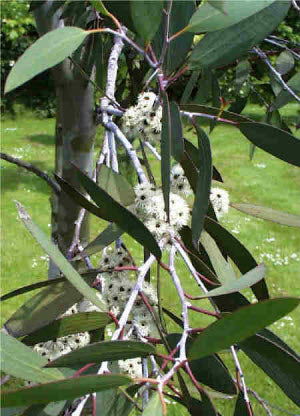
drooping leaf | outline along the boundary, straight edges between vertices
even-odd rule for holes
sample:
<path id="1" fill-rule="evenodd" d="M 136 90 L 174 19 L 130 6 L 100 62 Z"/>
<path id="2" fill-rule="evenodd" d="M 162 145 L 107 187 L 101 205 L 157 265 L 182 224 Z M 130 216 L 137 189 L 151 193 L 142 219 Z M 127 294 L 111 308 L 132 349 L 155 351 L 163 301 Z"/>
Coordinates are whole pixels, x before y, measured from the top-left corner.
<path id="1" fill-rule="evenodd" d="M 188 82 L 189 83 L 187 83 L 181 98 L 180 104 L 185 104 L 187 103 L 194 88 L 198 80 L 199 76 L 201 72 L 200 70 L 195 70 L 197 71 L 193 71 Z"/>
<path id="2" fill-rule="evenodd" d="M 112 321 L 108 314 L 104 313 L 96 312 L 88 312 L 84 313 L 78 313 L 56 320 L 50 324 L 34 332 L 22 339 L 22 342 L 27 345 L 32 345 L 50 340 L 54 340 L 57 338 L 81 332 L 90 331 L 103 327 L 110 323 Z"/>
<path id="3" fill-rule="evenodd" d="M 237 58 L 244 55 L 250 48 L 259 43 L 270 33 L 274 30 L 283 19 L 287 13 L 290 6 L 290 1 L 284 2 L 277 0 L 266 7 L 240 22 L 232 26 L 209 33 L 202 39 L 198 43 L 192 53 L 190 59 L 190 69 L 209 68 L 217 68 L 228 64 L 232 62 Z M 235 6 L 238 3 L 232 2 Z M 243 6 L 244 2 L 239 4 Z"/>
<path id="4" fill-rule="evenodd" d="M 221 252 L 217 244 L 211 236 L 207 232 L 203 232 L 201 236 L 201 240 L 200 241 L 207 253 L 219 280 L 223 285 L 231 283 L 236 281 L 236 276 L 234 271 L 230 263 L 226 261 Z"/>
<path id="5" fill-rule="evenodd" d="M 98 235 L 92 242 L 88 244 L 82 252 L 71 260 L 78 260 L 91 255 L 99 252 L 116 240 L 123 234 L 123 230 L 115 224 L 109 224 L 107 228 Z"/>
<path id="6" fill-rule="evenodd" d="M 224 295 L 235 292 L 238 292 L 251 286 L 255 284 L 262 279 L 263 279 L 266 273 L 266 267 L 262 264 L 261 264 L 244 275 L 239 278 L 238 280 L 229 282 L 225 284 L 218 288 L 211 290 L 207 295 L 202 295 L 201 298 L 211 297 Z"/>
<path id="7" fill-rule="evenodd" d="M 256 334 L 256 335 L 245 340 L 239 344 L 242 349 L 252 361 L 268 375 L 284 392 L 290 399 L 300 407 L 300 358 L 281 347 L 278 343 L 272 341 L 260 334 Z"/>
<path id="8" fill-rule="evenodd" d="M 26 50 L 13 67 L 6 81 L 5 88 L 5 93 L 6 93 L 20 86 L 42 72 L 56 65 L 61 62 L 75 51 L 80 45 L 89 33 L 77 27 L 69 27 L 65 27 L 56 29 L 45 34 Z"/>
<path id="9" fill-rule="evenodd" d="M 183 140 L 183 132 L 181 119 L 179 110 L 178 106 L 175 102 L 171 102 L 170 104 L 171 134 L 171 153 L 174 158 L 178 161 L 180 161 L 182 157 L 184 149 Z"/>
<path id="10" fill-rule="evenodd" d="M 107 192 L 111 197 L 124 206 L 128 206 L 134 203 L 135 199 L 135 193 L 132 187 L 125 178 L 125 177 L 120 174 L 115 172 L 110 168 L 102 164 L 100 170 L 98 184 L 101 188 Z"/>
<path id="11" fill-rule="evenodd" d="M 137 241 L 144 246 L 148 248 L 150 252 L 154 254 L 157 258 L 161 258 L 161 251 L 155 239 L 151 233 L 137 217 L 116 201 L 106 192 L 95 184 L 95 182 L 78 169 L 77 172 L 80 183 L 98 206 L 100 217 L 110 222 L 114 222 Z"/>
<path id="12" fill-rule="evenodd" d="M 247 58 L 239 62 L 236 68 L 236 76 L 235 80 L 236 86 L 237 88 L 241 88 L 242 84 L 247 80 L 251 71 L 251 66 Z"/>
<path id="13" fill-rule="evenodd" d="M 108 11 L 101 0 L 91 0 L 91 3 L 94 8 L 100 13 L 104 15 L 109 16 L 109 12 Z"/>
<path id="14" fill-rule="evenodd" d="M 65 399 L 72 399 L 83 395 L 116 387 L 130 383 L 131 379 L 125 375 L 115 374 L 107 374 L 105 375 L 92 375 L 66 379 L 55 382 L 42 384 L 32 387 L 23 388 L 18 390 L 4 392 L 1 396 L 1 404 L 3 407 L 7 407 L 23 405 L 29 405 L 37 403 L 46 403 L 50 401 L 57 401 Z"/>
<path id="15" fill-rule="evenodd" d="M 58 358 L 51 363 L 49 363 L 49 366 L 58 367 L 71 367 L 75 365 L 93 362 L 97 363 L 108 360 L 112 361 L 122 359 L 126 359 L 138 357 L 143 357 L 155 353 L 155 348 L 151 344 L 135 341 L 104 341 L 88 345 L 80 349 L 73 351 Z"/>
<path id="16" fill-rule="evenodd" d="M 170 176 L 171 162 L 172 136 L 171 138 L 172 130 L 172 122 L 171 117 L 170 106 L 167 94 L 165 92 L 162 97 L 163 99 L 163 109 L 162 122 L 161 145 L 161 171 L 162 189 L 164 198 L 165 210 L 167 214 L 167 218 L 169 219 L 169 213 L 170 203 L 169 199 L 170 193 Z"/>
<path id="17" fill-rule="evenodd" d="M 165 59 L 163 65 L 163 71 L 167 74 L 180 67 L 184 60 L 193 43 L 194 34 L 186 32 L 180 35 L 169 43 Z M 195 10 L 195 2 L 192 0 L 177 0 L 172 3 L 169 29 L 170 37 L 181 30 L 188 24 L 190 18 Z M 161 22 L 159 29 L 151 43 L 157 57 L 160 57 L 165 37 L 165 22 L 163 18 Z"/>
<path id="18" fill-rule="evenodd" d="M 230 106 L 228 110 L 228 112 L 239 114 L 242 112 L 246 105 L 248 100 L 248 97 L 242 97 L 238 96 L 235 100 Z"/>
<path id="19" fill-rule="evenodd" d="M 270 109 L 271 111 L 274 109 L 278 109 L 282 107 L 295 99 L 286 89 L 282 89 L 278 94 L 275 100 L 272 104 Z M 287 84 L 290 88 L 294 92 L 299 96 L 300 92 L 300 74 L 298 71 L 287 83 Z"/>
<path id="20" fill-rule="evenodd" d="M 220 113 L 220 109 L 204 105 L 194 104 L 183 104 L 179 106 L 181 110 L 184 111 L 192 113 L 197 113 L 218 116 L 223 119 L 231 121 L 235 123 L 250 122 L 252 121 L 248 118 L 239 114 L 232 113 L 226 110 L 222 111 L 221 115 L 219 115 Z"/>
<path id="21" fill-rule="evenodd" d="M 244 203 L 234 203 L 230 205 L 236 209 L 249 215 L 257 217 L 265 220 L 270 221 L 284 225 L 289 226 L 300 227 L 300 216 L 280 211 L 274 210 L 270 208 L 257 205 L 250 204 Z"/>
<path id="22" fill-rule="evenodd" d="M 281 52 L 276 61 L 276 68 L 278 72 L 282 75 L 283 75 L 289 72 L 294 66 L 294 58 L 291 52 L 290 52 L 286 50 L 282 52 Z"/>
<path id="23" fill-rule="evenodd" d="M 193 243 L 196 248 L 203 228 L 204 220 L 208 208 L 211 185 L 212 175 L 212 158 L 209 138 L 203 129 L 196 125 L 196 130 L 198 138 L 199 158 L 199 171 L 197 183 L 197 188 L 192 213 L 192 235 Z"/>
<path id="24" fill-rule="evenodd" d="M 18 210 L 20 218 L 28 230 L 65 276 L 70 282 L 82 295 L 88 299 L 93 303 L 101 310 L 106 310 L 106 306 L 104 302 L 97 297 L 95 291 L 89 287 L 87 283 L 84 281 L 80 275 L 72 266 L 58 249 L 57 246 L 52 243 L 38 226 L 34 223 L 29 215 L 24 208 L 18 202 L 17 204 Z"/>
<path id="25" fill-rule="evenodd" d="M 96 408 L 101 410 L 101 416 L 128 416 L 133 408 L 134 404 L 134 398 L 131 402 L 125 395 L 133 396 L 139 388 L 139 385 L 135 385 L 127 388 L 124 394 L 118 389 L 111 389 L 103 391 L 97 394 L 96 399 Z"/>
<path id="26" fill-rule="evenodd" d="M 208 217 L 206 217 L 205 221 L 204 228 L 223 249 L 236 265 L 243 274 L 248 272 L 257 266 L 257 263 L 252 255 L 248 250 L 238 239 L 219 223 Z M 256 283 L 252 288 L 253 291 L 257 298 L 261 300 L 269 298 L 268 289 L 264 280 Z"/>
<path id="27" fill-rule="evenodd" d="M 239 3 L 233 2 L 230 0 L 223 0 L 223 11 L 225 8 L 226 13 L 218 9 L 208 2 L 205 4 L 200 6 L 197 11 L 193 15 L 188 25 L 189 31 L 196 32 L 209 32 L 227 28 L 238 23 L 251 16 L 259 12 L 274 2 L 276 0 L 245 0 Z"/>
<path id="28" fill-rule="evenodd" d="M 9 333 L 16 337 L 23 336 L 29 334 L 53 321 L 58 316 L 63 313 L 74 304 L 80 300 L 83 296 L 66 280 L 56 283 L 42 290 L 22 305 L 9 319 L 4 325 L 7 329 Z"/>
<path id="29" fill-rule="evenodd" d="M 252 123 L 241 123 L 239 127 L 241 131 L 247 139 L 257 146 L 276 157 L 289 163 L 300 167 L 300 140 L 285 131 L 270 125 L 261 123 Z"/>
<path id="30" fill-rule="evenodd" d="M 277 298 L 267 300 L 241 308 L 234 312 L 225 316 L 221 319 L 208 326 L 203 332 L 196 337 L 189 351 L 189 360 L 198 359 L 230 347 L 230 346 L 242 341 L 276 321 L 290 312 L 300 304 L 300 298 Z"/>
<path id="31" fill-rule="evenodd" d="M 150 399 L 145 408 L 142 414 L 142 416 L 163 416 L 163 412 L 162 405 L 159 395 L 157 392 L 155 392 Z"/>
<path id="32" fill-rule="evenodd" d="M 21 378 L 25 380 L 41 383 L 58 380 L 64 378 L 63 374 L 57 369 L 43 369 L 42 367 L 46 365 L 48 361 L 30 348 L 14 338 L 2 332 L 0 333 L 1 345 L 0 343 L 1 358 L 1 370 L 10 375 Z"/>
<path id="33" fill-rule="evenodd" d="M 163 15 L 163 0 L 158 0 L 154 2 L 152 1 L 130 1 L 131 16 L 138 35 L 146 41 L 151 41 L 155 35 L 160 25 L 161 20 Z"/>

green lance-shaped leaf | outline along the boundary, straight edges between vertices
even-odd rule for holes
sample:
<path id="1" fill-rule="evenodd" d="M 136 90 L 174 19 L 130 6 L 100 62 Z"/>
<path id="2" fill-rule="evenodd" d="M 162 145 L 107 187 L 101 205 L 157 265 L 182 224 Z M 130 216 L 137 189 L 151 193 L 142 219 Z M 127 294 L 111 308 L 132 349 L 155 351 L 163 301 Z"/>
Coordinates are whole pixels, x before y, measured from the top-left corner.
<path id="1" fill-rule="evenodd" d="M 223 119 L 231 121 L 235 123 L 250 122 L 252 120 L 248 118 L 239 114 L 227 111 L 222 111 L 221 116 L 220 113 L 220 109 L 218 108 L 208 106 L 204 105 L 194 104 L 183 104 L 179 106 L 182 111 L 184 111 L 194 113 L 200 113 L 214 116 L 218 116 Z"/>
<path id="2" fill-rule="evenodd" d="M 226 13 L 225 6 L 225 0 L 207 0 L 210 5 L 214 7 L 218 10 L 223 11 L 221 12 Z"/>
<path id="3" fill-rule="evenodd" d="M 221 252 L 218 246 L 212 237 L 208 233 L 204 231 L 202 233 L 200 241 L 207 253 L 219 280 L 223 285 L 231 283 L 236 281 L 236 276 L 234 271 L 230 263 L 226 261 Z"/>
<path id="4" fill-rule="evenodd" d="M 105 375 L 92 375 L 66 379 L 55 382 L 42 384 L 37 386 L 4 392 L 1 396 L 1 406 L 6 407 L 35 404 L 42 403 L 46 403 L 52 401 L 57 401 L 67 399 L 72 399 L 91 393 L 113 388 L 130 383 L 131 379 L 125 375 L 113 374 L 107 374 Z"/>
<path id="5" fill-rule="evenodd" d="M 170 203 L 169 199 L 170 193 L 170 173 L 171 165 L 172 133 L 172 122 L 171 115 L 170 106 L 167 94 L 163 92 L 162 96 L 163 100 L 162 130 L 161 139 L 161 175 L 163 195 L 164 196 L 165 210 L 169 220 L 169 207 Z"/>
<path id="6" fill-rule="evenodd" d="M 160 25 L 161 20 L 163 15 L 163 0 L 158 0 L 154 2 L 152 1 L 130 1 L 131 16 L 138 35 L 146 41 L 151 41 L 156 33 Z"/>
<path id="7" fill-rule="evenodd" d="M 101 0 L 91 0 L 91 3 L 94 8 L 100 13 L 104 15 L 109 16 L 109 12 L 108 11 Z"/>
<path id="8" fill-rule="evenodd" d="M 223 0 L 223 10 L 227 11 L 225 13 L 221 10 L 216 9 L 213 5 L 208 2 L 205 4 L 200 6 L 191 18 L 187 29 L 192 32 L 211 32 L 226 28 L 236 24 L 257 13 L 276 1 L 274 0 L 244 0 L 238 3 L 231 0 Z"/>
<path id="9" fill-rule="evenodd" d="M 287 91 L 288 90 L 282 89 L 277 96 L 274 102 L 271 106 L 270 110 L 278 109 L 282 107 L 291 101 L 295 100 L 295 98 Z M 300 93 L 300 74 L 298 71 L 287 83 L 287 84 L 295 93 L 299 95 Z"/>
<path id="10" fill-rule="evenodd" d="M 266 273 L 266 267 L 262 264 L 261 264 L 241 277 L 237 280 L 229 282 L 225 284 L 218 288 L 212 290 L 207 294 L 200 297 L 202 298 L 211 297 L 225 295 L 231 293 L 238 292 L 242 290 L 250 287 L 258 282 L 264 278 Z"/>
<path id="11" fill-rule="evenodd" d="M 56 65 L 72 54 L 80 45 L 89 33 L 88 32 L 76 27 L 62 27 L 49 32 L 36 41 L 33 45 L 30 46 L 18 60 L 12 69 L 7 79 L 5 87 L 5 93 L 6 93 L 20 86 L 42 72 Z"/>
<path id="12" fill-rule="evenodd" d="M 282 75 L 286 74 L 287 73 L 293 68 L 295 63 L 294 58 L 292 53 L 286 50 L 282 52 L 281 52 L 276 61 L 276 68 L 278 72 Z"/>
<path id="13" fill-rule="evenodd" d="M 246 402 L 245 401 L 244 395 L 242 391 L 240 391 L 237 398 L 235 407 L 234 416 L 244 416 L 248 414 L 250 414 L 249 413 Z"/>
<path id="14" fill-rule="evenodd" d="M 129 183 L 125 178 L 125 177 L 120 174 L 115 172 L 110 168 L 102 164 L 100 170 L 98 185 L 104 190 L 113 198 L 119 203 L 124 206 L 128 206 L 134 203 L 135 199 L 135 193 L 132 187 Z"/>
<path id="15" fill-rule="evenodd" d="M 99 328 L 104 327 L 112 321 L 108 314 L 104 313 L 96 312 L 89 312 L 85 313 L 79 313 L 62 318 L 56 320 L 50 324 L 34 332 L 22 339 L 22 342 L 27 345 L 33 345 L 42 342 L 73 334 L 86 331 L 91 331 Z"/>
<path id="16" fill-rule="evenodd" d="M 241 348 L 254 363 L 260 368 L 283 390 L 285 394 L 299 406 L 300 406 L 300 358 L 291 352 L 290 352 L 285 349 L 275 341 L 265 338 L 262 334 L 258 334 L 245 340 L 239 344 Z"/>
<path id="17" fill-rule="evenodd" d="M 195 70 L 197 71 L 193 71 L 187 84 L 182 95 L 180 102 L 180 104 L 185 104 L 187 103 L 194 88 L 197 82 L 201 72 L 200 70 Z"/>
<path id="18" fill-rule="evenodd" d="M 277 223 L 288 226 L 300 227 L 300 216 L 280 211 L 274 210 L 270 208 L 257 205 L 250 204 L 244 203 L 232 203 L 231 206 L 236 209 L 247 214 L 269 221 Z"/>
<path id="19" fill-rule="evenodd" d="M 163 412 L 162 405 L 159 394 L 156 392 L 155 392 L 150 399 L 145 408 L 142 414 L 142 416 L 163 416 Z"/>
<path id="20" fill-rule="evenodd" d="M 209 68 L 215 68 L 229 64 L 239 57 L 245 55 L 250 48 L 259 43 L 270 33 L 276 28 L 286 15 L 290 6 L 290 1 L 285 2 L 278 0 L 251 16 L 236 24 L 227 28 L 209 33 L 202 39 L 198 43 L 192 53 L 190 59 L 190 69 Z M 236 5 L 236 2 L 231 2 Z"/>
<path id="21" fill-rule="evenodd" d="M 90 288 L 80 275 L 72 266 L 58 249 L 57 246 L 52 243 L 38 226 L 34 223 L 29 215 L 21 204 L 17 203 L 19 215 L 25 226 L 40 245 L 58 267 L 65 276 L 70 282 L 82 295 L 88 299 L 93 303 L 101 310 L 106 310 L 106 306 L 103 301 L 100 300 L 93 289 Z"/>
<path id="22" fill-rule="evenodd" d="M 236 343 L 240 342 L 256 333 L 289 313 L 300 304 L 300 299 L 287 297 L 285 298 L 277 298 L 267 300 L 241 308 L 234 312 L 225 316 L 221 319 L 208 326 L 201 334 L 197 336 L 190 349 L 188 357 L 192 360 L 204 357 L 230 347 Z"/>
<path id="23" fill-rule="evenodd" d="M 242 84 L 247 80 L 251 71 L 251 66 L 248 60 L 246 59 L 244 59 L 239 62 L 236 68 L 236 74 L 235 83 L 237 88 L 241 88 Z"/>
<path id="24" fill-rule="evenodd" d="M 206 231 L 210 234 L 220 247 L 224 248 L 223 249 L 236 265 L 243 274 L 247 273 L 249 271 L 257 266 L 257 263 L 252 255 L 248 250 L 238 239 L 219 223 L 208 217 L 206 217 L 204 227 Z M 261 300 L 269 298 L 268 291 L 265 281 L 261 279 L 261 281 L 255 284 L 252 289 L 257 298 Z"/>
<path id="25" fill-rule="evenodd" d="M 9 333 L 16 337 L 24 336 L 48 324 L 82 298 L 82 296 L 69 281 L 61 281 L 51 285 L 38 293 L 22 305 L 9 319 L 5 324 L 5 327 Z"/>
<path id="26" fill-rule="evenodd" d="M 106 192 L 102 189 L 91 179 L 78 169 L 77 172 L 79 180 L 82 186 L 95 202 L 98 206 L 96 215 L 110 222 L 114 222 L 137 241 L 145 247 L 159 259 L 161 256 L 161 251 L 156 241 L 151 233 L 137 217 L 116 201 Z"/>
<path id="27" fill-rule="evenodd" d="M 99 252 L 116 240 L 123 234 L 123 230 L 120 228 L 115 224 L 109 224 L 107 228 L 103 231 L 90 243 L 88 245 L 82 252 L 72 259 L 73 260 L 78 260 L 91 255 Z"/>
<path id="28" fill-rule="evenodd" d="M 82 348 L 61 356 L 49 364 L 49 366 L 58 367 L 71 367 L 80 364 L 86 364 L 92 362 L 98 363 L 106 360 L 112 361 L 122 359 L 126 359 L 138 357 L 144 357 L 155 353 L 155 348 L 150 344 L 134 341 L 105 341 L 88 345 Z"/>
<path id="29" fill-rule="evenodd" d="M 174 158 L 178 161 L 180 161 L 182 157 L 184 151 L 183 138 L 183 131 L 180 113 L 178 106 L 175 102 L 171 102 L 170 105 L 171 128 L 171 153 Z"/>
<path id="30" fill-rule="evenodd" d="M 300 167 L 300 140 L 285 131 L 268 124 L 258 123 L 241 123 L 239 127 L 241 131 L 250 142 L 276 157 L 286 162 Z"/>
<path id="31" fill-rule="evenodd" d="M 209 138 L 203 129 L 196 125 L 196 129 L 198 138 L 199 158 L 199 164 L 200 168 L 198 173 L 197 188 L 192 213 L 192 234 L 193 244 L 197 247 L 200 236 L 203 228 L 204 220 L 208 208 L 211 185 L 212 175 L 212 158 Z"/>
<path id="32" fill-rule="evenodd" d="M 58 380 L 64 378 L 63 374 L 57 369 L 43 369 L 42 367 L 46 365 L 48 361 L 30 348 L 14 338 L 2 332 L 1 331 L 0 335 L 1 345 L 0 343 L 1 358 L 1 370 L 10 375 L 21 378 L 25 380 L 41 383 Z"/>
<path id="33" fill-rule="evenodd" d="M 101 416 L 128 416 L 131 412 L 134 406 L 135 400 L 132 398 L 132 402 L 128 397 L 134 396 L 138 390 L 140 386 L 137 384 L 127 388 L 123 394 L 121 388 L 116 389 L 112 389 L 106 390 L 97 394 L 96 399 L 96 408 L 101 410 Z"/>

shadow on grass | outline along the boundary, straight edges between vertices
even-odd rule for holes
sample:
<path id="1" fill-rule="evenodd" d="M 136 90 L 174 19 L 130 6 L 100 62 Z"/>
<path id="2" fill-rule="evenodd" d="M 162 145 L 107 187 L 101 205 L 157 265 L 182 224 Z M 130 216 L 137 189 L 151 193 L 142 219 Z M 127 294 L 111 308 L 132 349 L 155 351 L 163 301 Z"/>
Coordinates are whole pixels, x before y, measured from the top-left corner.
<path id="1" fill-rule="evenodd" d="M 27 192 L 35 192 L 39 193 L 50 194 L 50 188 L 48 184 L 41 178 L 23 168 L 10 163 L 5 161 L 1 161 L 1 190 L 2 194 L 9 191 L 13 191 L 18 189 Z M 35 160 L 31 160 L 27 162 L 34 165 L 43 171 L 47 172 L 49 165 L 43 162 Z"/>
<path id="2" fill-rule="evenodd" d="M 24 137 L 24 139 L 32 143 L 38 143 L 49 146 L 53 146 L 55 143 L 55 138 L 53 135 L 43 134 L 34 134 L 36 135 L 32 135 Z"/>

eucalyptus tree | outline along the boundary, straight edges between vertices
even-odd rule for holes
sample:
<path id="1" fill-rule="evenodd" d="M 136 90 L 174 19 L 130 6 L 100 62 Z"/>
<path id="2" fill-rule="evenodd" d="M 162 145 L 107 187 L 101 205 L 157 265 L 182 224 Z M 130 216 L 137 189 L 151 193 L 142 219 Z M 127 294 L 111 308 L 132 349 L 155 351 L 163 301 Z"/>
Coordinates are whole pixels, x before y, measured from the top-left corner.
<path id="1" fill-rule="evenodd" d="M 297 73 L 288 82 L 283 78 L 282 66 L 292 68 L 290 56 L 284 56 L 275 68 L 260 45 L 281 22 L 292 5 L 286 1 L 208 1 L 198 7 L 193 1 L 97 2 L 34 2 L 35 14 L 41 38 L 26 51 L 12 70 L 6 82 L 6 92 L 11 91 L 42 71 L 52 68 L 58 95 L 57 146 L 55 183 L 47 178 L 59 198 L 53 209 L 58 226 L 59 248 L 49 240 L 32 220 L 22 205 L 17 203 L 20 218 L 64 276 L 21 288 L 3 296 L 2 301 L 38 288 L 44 288 L 23 305 L 5 324 L 1 334 L 5 373 L 27 380 L 29 385 L 16 391 L 3 391 L 2 404 L 9 414 L 80 415 L 91 399 L 91 415 L 127 415 L 132 412 L 147 415 L 166 415 L 170 410 L 165 398 L 179 404 L 171 410 L 183 414 L 182 405 L 190 415 L 218 415 L 209 388 L 236 399 L 234 415 L 253 415 L 250 392 L 266 412 L 271 414 L 266 402 L 250 389 L 241 364 L 240 349 L 269 376 L 295 404 L 300 405 L 299 355 L 266 327 L 298 307 L 299 299 L 294 297 L 270 298 L 266 281 L 266 266 L 258 264 L 247 248 L 218 221 L 229 207 L 228 193 L 222 188 L 223 178 L 213 162 L 208 133 L 200 126 L 199 119 L 206 118 L 211 121 L 210 130 L 223 122 L 240 131 L 253 144 L 286 162 L 299 167 L 300 142 L 285 126 L 258 122 L 226 110 L 222 101 L 218 102 L 216 70 L 250 54 L 260 58 L 277 82 L 277 95 L 269 108 L 271 113 L 291 99 L 299 101 Z M 249 204 L 231 204 L 243 212 L 285 225 L 300 227 L 299 216 Z M 87 211 L 108 222 L 98 237 L 87 245 L 81 233 Z M 174 314 L 161 300 L 160 289 L 163 280 L 172 283 L 178 298 L 178 313 Z M 144 262 L 138 267 L 121 239 L 125 232 L 136 240 L 144 254 Z M 120 150 L 126 151 L 136 175 L 134 189 L 119 171 Z M 103 144 L 94 170 L 92 164 L 94 131 L 98 119 L 104 128 Z M 191 96 L 200 72 L 205 82 L 198 86 L 202 95 L 209 86 L 213 106 L 193 101 Z M 95 121 L 93 111 L 92 89 L 97 69 L 105 79 L 97 85 L 103 90 Z M 149 151 L 161 162 L 161 182 L 156 184 L 147 155 Z M 181 97 L 176 101 L 176 84 L 187 71 L 191 71 L 190 79 Z M 198 138 L 198 147 L 183 137 L 182 117 Z M 222 360 L 224 349 L 230 352 L 236 371 L 233 375 Z M 103 255 L 99 267 L 94 268 L 89 256 L 102 251 Z M 72 261 L 84 259 L 88 269 L 77 271 L 72 265 Z M 157 263 L 156 289 L 150 284 L 150 269 Z M 253 303 L 240 291 L 250 288 L 258 301 Z M 194 280 L 193 293 L 186 293 L 188 277 Z M 190 311 L 197 313 L 197 326 L 191 323 Z M 238 279 L 231 260 L 242 274 Z M 117 74 L 128 68 L 128 78 Z M 205 34 L 195 43 L 194 33 Z M 75 226 L 73 230 L 65 228 L 69 221 Z M 177 262 L 181 262 L 185 271 L 180 273 Z M 202 317 L 209 315 L 211 324 Z M 131 88 L 127 91 L 127 79 Z"/>

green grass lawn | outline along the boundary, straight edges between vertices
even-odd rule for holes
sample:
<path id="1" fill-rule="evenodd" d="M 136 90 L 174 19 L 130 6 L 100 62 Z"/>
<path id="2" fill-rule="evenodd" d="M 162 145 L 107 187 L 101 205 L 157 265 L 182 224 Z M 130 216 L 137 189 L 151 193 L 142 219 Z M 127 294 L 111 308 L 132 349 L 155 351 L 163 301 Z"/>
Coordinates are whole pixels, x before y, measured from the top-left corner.
<path id="1" fill-rule="evenodd" d="M 249 161 L 249 143 L 235 128 L 219 124 L 212 133 L 211 140 L 214 164 L 223 175 L 224 186 L 229 192 L 231 202 L 246 202 L 263 205 L 295 214 L 299 214 L 300 188 L 300 176 L 299 169 L 275 158 L 257 148 L 253 161 Z M 47 275 L 47 259 L 41 248 L 35 243 L 18 218 L 14 200 L 20 201 L 27 209 L 37 223 L 50 235 L 50 193 L 46 183 L 32 174 L 1 160 L 2 198 L 2 294 L 21 286 L 46 279 Z M 228 215 L 221 222 L 244 243 L 258 261 L 263 261 L 268 268 L 267 281 L 272 297 L 289 295 L 300 296 L 300 273 L 300 235 L 297 229 L 268 222 L 245 215 L 231 208 Z M 2 151 L 30 162 L 49 173 L 53 171 L 54 149 L 54 119 L 38 120 L 29 115 L 15 120 L 5 120 L 2 124 Z M 296 414 L 300 413 L 299 409 L 283 394 L 279 388 L 258 369 L 241 353 L 239 353 L 248 385 L 273 404 Z M 299 338 L 300 318 L 299 309 L 271 326 L 272 330 L 300 354 Z M 178 311 L 179 305 L 175 291 L 170 284 L 168 276 L 163 274 L 163 302 L 174 312 Z M 2 306 L 1 320 L 2 324 L 31 294 L 27 294 L 4 302 Z M 179 264 L 178 269 L 187 293 L 195 293 L 197 288 L 183 266 Z M 234 400 L 227 400 L 216 400 L 217 405 L 223 416 L 233 415 Z M 264 114 L 257 106 L 248 106 L 243 113 L 259 121 Z M 125 240 L 138 262 L 142 259 L 138 244 L 127 236 Z M 290 122 L 296 117 L 297 105 L 291 104 L 282 109 L 282 113 Z M 192 312 L 191 323 L 196 326 L 201 326 L 209 321 Z M 92 233 L 95 237 L 101 230 L 103 223 L 97 219 L 92 220 Z M 255 415 L 265 415 L 264 411 L 253 399 Z M 150 156 L 156 177 L 159 178 L 159 164 Z M 229 354 L 223 353 L 223 357 L 227 364 L 232 367 Z M 187 138 L 197 143 L 192 131 L 186 133 Z M 170 414 L 174 414 L 174 409 L 179 407 L 170 405 Z M 97 143 L 100 143 L 101 131 L 99 130 Z M 250 292 L 246 291 L 250 300 L 254 299 Z M 170 329 L 175 331 L 179 329 L 169 324 Z M 99 257 L 94 256 L 95 265 Z M 184 414 L 181 410 L 175 414 Z M 279 414 L 274 408 L 274 415 Z"/>

